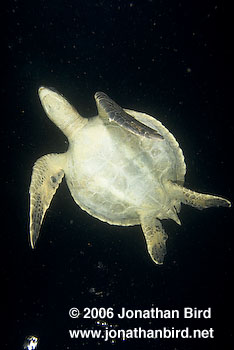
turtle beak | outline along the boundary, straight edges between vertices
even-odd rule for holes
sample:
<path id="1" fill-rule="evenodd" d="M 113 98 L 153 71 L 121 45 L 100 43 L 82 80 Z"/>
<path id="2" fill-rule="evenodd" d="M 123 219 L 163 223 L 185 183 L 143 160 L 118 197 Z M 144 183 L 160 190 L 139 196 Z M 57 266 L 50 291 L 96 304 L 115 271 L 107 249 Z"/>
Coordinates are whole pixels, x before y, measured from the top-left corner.
<path id="1" fill-rule="evenodd" d="M 60 94 L 53 89 L 46 87 L 41 86 L 38 90 L 39 97 L 44 110 L 49 118 L 50 119 L 57 125 L 57 120 L 62 116 L 64 116 L 67 103 L 66 99 L 61 96 L 61 94 Z"/>
<path id="2" fill-rule="evenodd" d="M 39 86 L 38 93 L 41 99 L 42 97 L 43 99 L 43 95 L 46 89 L 45 87 L 41 86 L 40 88 Z"/>
<path id="3" fill-rule="evenodd" d="M 47 87 L 41 86 L 40 88 L 39 86 L 38 93 L 41 100 L 47 95 L 52 93 L 56 93 L 58 95 L 62 95 L 53 87 Z"/>
<path id="4" fill-rule="evenodd" d="M 46 87 L 44 87 L 43 86 L 39 88 L 38 91 L 39 96 L 41 101 L 43 101 L 46 96 L 50 95 L 51 91 L 52 91 L 56 92 L 54 90 Z"/>

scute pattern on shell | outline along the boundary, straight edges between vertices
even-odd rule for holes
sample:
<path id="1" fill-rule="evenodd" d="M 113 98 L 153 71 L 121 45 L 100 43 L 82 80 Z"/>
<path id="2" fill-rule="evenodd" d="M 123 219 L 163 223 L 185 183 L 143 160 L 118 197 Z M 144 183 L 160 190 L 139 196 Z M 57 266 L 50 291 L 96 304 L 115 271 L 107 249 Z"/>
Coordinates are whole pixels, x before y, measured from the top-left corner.
<path id="1" fill-rule="evenodd" d="M 184 185 L 184 177 L 186 173 L 186 164 L 185 164 L 183 152 L 179 145 L 179 144 L 175 138 L 162 123 L 153 117 L 145 113 L 133 111 L 134 110 L 124 109 L 127 113 L 131 114 L 134 118 L 152 128 L 155 129 L 161 134 L 171 147 L 174 152 L 177 163 L 176 174 L 177 178 L 176 182 L 180 185 Z"/>

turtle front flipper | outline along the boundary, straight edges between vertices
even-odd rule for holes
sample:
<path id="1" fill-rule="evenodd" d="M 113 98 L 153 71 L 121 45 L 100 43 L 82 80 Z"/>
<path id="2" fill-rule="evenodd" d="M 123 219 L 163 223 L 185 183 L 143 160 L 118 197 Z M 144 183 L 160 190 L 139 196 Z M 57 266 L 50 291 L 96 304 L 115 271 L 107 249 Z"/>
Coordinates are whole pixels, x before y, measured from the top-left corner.
<path id="1" fill-rule="evenodd" d="M 134 134 L 152 139 L 163 139 L 163 137 L 155 130 L 145 125 L 134 118 L 130 114 L 126 113 L 122 107 L 121 107 L 111 99 L 103 92 L 97 92 L 95 95 L 96 105 L 97 103 L 98 112 L 101 117 L 107 117 L 111 123 L 113 121 L 122 127 Z"/>
<path id="2" fill-rule="evenodd" d="M 157 264 L 163 264 L 164 257 L 166 253 L 166 241 L 168 237 L 168 236 L 165 232 L 160 221 L 159 220 L 152 217 L 142 216 L 141 219 L 141 224 L 143 232 L 144 233 L 147 245 L 148 251 L 153 261 Z"/>
<path id="3" fill-rule="evenodd" d="M 52 199 L 64 176 L 64 172 L 61 165 L 62 165 L 63 154 L 48 154 L 38 159 L 34 165 L 32 175 L 30 187 L 30 242 L 33 249 L 40 233 L 40 228 L 46 211 L 49 206 Z"/>

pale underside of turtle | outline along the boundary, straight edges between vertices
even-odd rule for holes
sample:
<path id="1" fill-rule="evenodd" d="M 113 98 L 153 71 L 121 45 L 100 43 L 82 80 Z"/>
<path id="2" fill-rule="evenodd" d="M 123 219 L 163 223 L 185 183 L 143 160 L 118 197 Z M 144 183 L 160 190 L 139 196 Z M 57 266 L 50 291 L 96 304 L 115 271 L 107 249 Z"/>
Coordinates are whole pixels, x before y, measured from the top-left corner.
<path id="1" fill-rule="evenodd" d="M 216 206 L 230 207 L 231 203 L 226 199 L 216 196 L 194 192 L 184 187 L 184 180 L 186 168 L 182 151 L 174 137 L 158 120 L 146 114 L 127 109 L 123 109 L 102 92 L 95 93 L 98 115 L 89 119 L 81 116 L 62 95 L 50 88 L 41 87 L 38 92 L 43 107 L 48 117 L 61 129 L 68 139 L 69 147 L 66 153 L 60 154 L 50 154 L 43 156 L 37 160 L 33 168 L 30 190 L 30 241 L 33 249 L 39 236 L 40 228 L 46 211 L 64 175 L 72 196 L 77 204 L 92 216 L 110 224 L 126 226 L 133 225 L 141 225 L 145 238 L 149 254 L 155 263 L 162 264 L 166 253 L 166 244 L 167 236 L 161 224 L 161 219 L 172 219 L 180 225 L 178 214 L 182 203 L 201 209 Z"/>

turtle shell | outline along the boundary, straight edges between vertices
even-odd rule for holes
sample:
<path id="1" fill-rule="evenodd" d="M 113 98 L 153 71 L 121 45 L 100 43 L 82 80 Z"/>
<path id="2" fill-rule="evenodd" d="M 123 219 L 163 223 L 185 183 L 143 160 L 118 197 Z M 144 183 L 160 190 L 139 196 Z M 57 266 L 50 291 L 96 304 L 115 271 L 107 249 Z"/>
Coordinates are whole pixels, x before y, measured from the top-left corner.
<path id="1" fill-rule="evenodd" d="M 103 221 L 117 225 L 135 225 L 140 223 L 139 212 L 152 214 L 159 218 L 168 218 L 168 211 L 174 199 L 167 190 L 165 183 L 171 181 L 183 185 L 186 168 L 182 151 L 174 137 L 158 120 L 144 113 L 126 109 L 124 111 L 143 124 L 157 131 L 163 137 L 159 139 L 151 139 L 131 133 L 119 125 L 99 116 L 90 118 L 88 123 L 81 129 L 77 131 L 69 141 L 70 146 L 67 155 L 67 166 L 64 170 L 67 183 L 71 193 L 77 204 L 91 215 Z M 178 213 L 180 207 L 180 201 L 174 203 Z"/>

